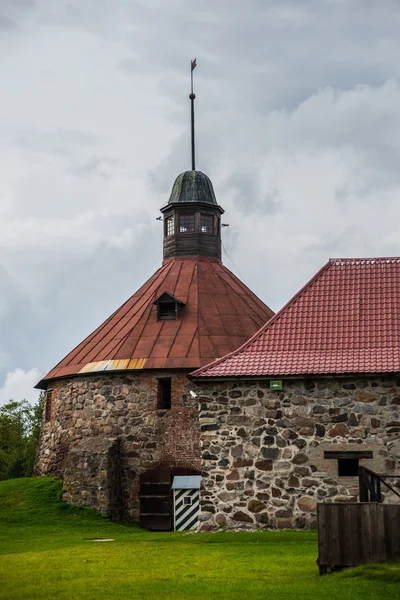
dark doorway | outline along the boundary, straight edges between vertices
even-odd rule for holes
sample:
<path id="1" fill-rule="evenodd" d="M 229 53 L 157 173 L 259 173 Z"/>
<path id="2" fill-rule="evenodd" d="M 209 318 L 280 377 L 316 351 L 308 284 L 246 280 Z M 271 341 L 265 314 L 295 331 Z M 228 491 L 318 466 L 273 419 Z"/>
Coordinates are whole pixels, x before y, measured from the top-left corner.
<path id="1" fill-rule="evenodd" d="M 140 477 L 140 525 L 147 529 L 155 531 L 171 531 L 174 529 L 173 518 L 173 502 L 172 489 L 173 478 L 178 475 L 200 475 L 199 471 L 182 467 L 163 467 L 143 473 Z"/>

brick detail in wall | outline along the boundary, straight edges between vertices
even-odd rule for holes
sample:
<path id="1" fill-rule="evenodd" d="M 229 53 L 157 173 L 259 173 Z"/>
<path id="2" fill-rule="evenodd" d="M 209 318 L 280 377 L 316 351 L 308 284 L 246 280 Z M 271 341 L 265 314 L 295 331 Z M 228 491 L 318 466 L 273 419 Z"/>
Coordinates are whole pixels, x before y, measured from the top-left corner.
<path id="1" fill-rule="evenodd" d="M 36 474 L 48 473 L 63 476 L 68 470 L 68 476 L 65 480 L 64 497 L 77 504 L 82 504 L 78 497 L 82 492 L 87 500 L 92 490 L 101 484 L 93 476 L 90 483 L 82 484 L 87 490 L 73 483 L 73 462 L 69 457 L 70 451 L 83 441 L 95 437 L 110 440 L 118 439 L 121 464 L 121 490 L 123 501 L 123 514 L 125 518 L 139 519 L 139 476 L 144 472 L 162 465 L 200 469 L 198 403 L 188 392 L 196 386 L 186 378 L 186 373 L 160 372 L 147 373 L 105 374 L 80 377 L 54 382 L 52 417 L 50 422 L 43 421 L 38 457 L 36 465 Z M 172 377 L 171 410 L 157 410 L 157 377 Z M 102 512 L 106 512 L 103 498 L 100 503 Z M 75 457 L 75 463 L 80 455 L 79 451 Z"/>
<path id="2" fill-rule="evenodd" d="M 312 528 L 316 526 L 316 504 L 321 501 L 338 502 L 357 501 L 358 477 L 338 477 L 338 463 L 336 459 L 324 459 L 324 450 L 372 450 L 373 460 L 361 459 L 360 463 L 380 473 L 400 473 L 400 380 L 392 377 L 340 380 L 325 379 L 309 381 L 293 380 L 284 381 L 282 392 L 269 391 L 269 382 L 203 382 L 200 397 L 200 417 L 202 461 L 201 520 L 200 530 L 279 528 Z M 400 476 L 396 484 L 400 487 Z"/>

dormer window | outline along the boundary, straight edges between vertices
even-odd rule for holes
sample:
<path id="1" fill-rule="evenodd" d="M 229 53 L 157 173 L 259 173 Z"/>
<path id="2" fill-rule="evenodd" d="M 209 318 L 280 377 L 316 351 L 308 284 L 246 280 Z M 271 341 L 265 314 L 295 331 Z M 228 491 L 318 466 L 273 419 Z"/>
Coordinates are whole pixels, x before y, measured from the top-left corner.
<path id="1" fill-rule="evenodd" d="M 177 320 L 179 316 L 179 312 L 184 303 L 179 300 L 172 295 L 168 292 L 164 292 L 155 302 L 157 309 L 157 320 Z"/>
<path id="2" fill-rule="evenodd" d="M 201 233 L 213 234 L 214 232 L 214 217 L 211 215 L 201 214 L 200 227 Z"/>
<path id="3" fill-rule="evenodd" d="M 166 220 L 166 235 L 169 236 L 174 234 L 174 217 L 172 216 L 173 217 L 168 217 Z"/>
<path id="4" fill-rule="evenodd" d="M 158 306 L 158 320 L 176 320 L 177 318 L 176 302 L 172 301 L 168 301 L 166 302 L 160 302 Z"/>
<path id="5" fill-rule="evenodd" d="M 179 218 L 179 232 L 182 233 L 190 233 L 195 231 L 195 216 L 196 215 L 193 214 L 189 215 L 180 215 Z"/>

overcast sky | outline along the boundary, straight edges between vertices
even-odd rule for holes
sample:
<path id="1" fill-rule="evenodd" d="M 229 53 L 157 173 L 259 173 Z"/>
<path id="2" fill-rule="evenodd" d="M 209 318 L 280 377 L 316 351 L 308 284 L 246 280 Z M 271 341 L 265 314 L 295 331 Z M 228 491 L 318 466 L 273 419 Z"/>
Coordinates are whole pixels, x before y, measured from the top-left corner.
<path id="1" fill-rule="evenodd" d="M 38 392 L 31 388 L 55 364 L 121 304 L 157 269 L 161 262 L 162 226 L 156 219 L 159 207 L 167 200 L 176 175 L 190 167 L 189 112 L 189 59 L 197 57 L 196 81 L 197 167 L 210 176 L 230 227 L 223 230 L 226 265 L 276 311 L 331 257 L 400 255 L 400 3 L 396 0 L 109 0 L 0 0 L 0 404 L 12 398 L 35 400 Z"/>

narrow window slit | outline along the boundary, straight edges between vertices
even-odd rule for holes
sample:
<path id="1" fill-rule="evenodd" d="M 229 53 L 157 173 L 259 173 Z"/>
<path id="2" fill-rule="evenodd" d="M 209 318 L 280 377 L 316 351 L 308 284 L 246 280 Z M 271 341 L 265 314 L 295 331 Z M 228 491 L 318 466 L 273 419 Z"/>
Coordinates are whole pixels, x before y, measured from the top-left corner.
<path id="1" fill-rule="evenodd" d="M 54 390 L 50 389 L 46 391 L 45 408 L 45 422 L 49 422 L 50 421 L 52 416 L 53 400 L 53 391 Z"/>
<path id="2" fill-rule="evenodd" d="M 159 378 L 158 381 L 158 409 L 169 410 L 171 407 L 171 378 Z"/>

